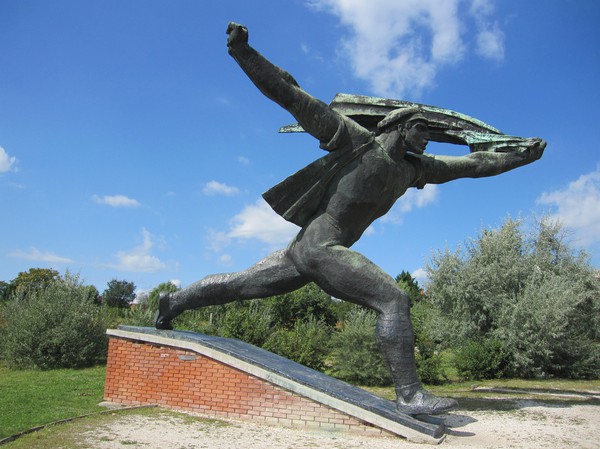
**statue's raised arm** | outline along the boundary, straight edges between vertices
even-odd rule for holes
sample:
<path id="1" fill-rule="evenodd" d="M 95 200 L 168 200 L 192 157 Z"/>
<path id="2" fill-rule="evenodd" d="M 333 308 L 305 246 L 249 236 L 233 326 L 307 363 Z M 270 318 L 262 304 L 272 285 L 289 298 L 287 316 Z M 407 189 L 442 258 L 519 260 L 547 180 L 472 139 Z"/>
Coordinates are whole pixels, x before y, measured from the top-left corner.
<path id="1" fill-rule="evenodd" d="M 245 26 L 230 22 L 227 29 L 228 39 L 228 52 L 237 62 L 251 80 L 263 94 L 291 113 L 306 131 L 322 142 L 329 142 L 336 134 L 343 123 L 343 119 L 340 114 L 332 110 L 328 105 L 312 96 L 302 89 L 291 75 L 273 64 L 248 44 L 248 31 Z"/>

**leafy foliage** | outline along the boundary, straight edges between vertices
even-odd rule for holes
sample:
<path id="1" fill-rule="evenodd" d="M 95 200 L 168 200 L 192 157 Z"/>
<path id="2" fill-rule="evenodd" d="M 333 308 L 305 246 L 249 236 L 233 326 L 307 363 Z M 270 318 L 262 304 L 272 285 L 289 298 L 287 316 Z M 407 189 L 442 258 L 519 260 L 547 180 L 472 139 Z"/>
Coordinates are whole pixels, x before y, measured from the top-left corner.
<path id="1" fill-rule="evenodd" d="M 337 318 L 333 305 L 333 299 L 322 290 L 315 283 L 310 283 L 305 286 L 293 292 L 287 294 L 275 296 L 264 300 L 265 306 L 270 309 L 275 325 L 290 329 L 294 328 L 295 323 L 299 321 L 306 321 L 314 318 L 318 321 L 322 321 L 328 326 L 333 326 L 337 322 Z"/>
<path id="2" fill-rule="evenodd" d="M 427 384 L 434 385 L 443 383 L 446 379 L 445 373 L 442 368 L 442 359 L 439 351 L 440 347 L 439 343 L 435 340 L 433 328 L 437 314 L 437 310 L 428 302 L 424 300 L 419 300 L 418 302 L 414 302 L 411 308 L 411 318 L 415 335 L 415 359 L 420 380 Z"/>
<path id="3" fill-rule="evenodd" d="M 108 282 L 108 287 L 104 291 L 102 295 L 103 303 L 111 307 L 125 308 L 130 306 L 135 298 L 135 283 L 122 280 L 114 279 Z"/>
<path id="4" fill-rule="evenodd" d="M 392 379 L 379 350 L 375 336 L 376 314 L 372 311 L 361 307 L 355 306 L 345 319 L 342 329 L 333 335 L 330 342 L 331 350 L 330 354 L 332 375 L 346 381 L 369 386 L 382 386 L 391 385 Z"/>
<path id="5" fill-rule="evenodd" d="M 456 367 L 459 377 L 464 380 L 473 380 L 496 379 L 503 378 L 510 372 L 511 356 L 510 352 L 506 349 L 501 341 L 495 338 L 487 338 L 480 340 L 469 340 L 456 350 L 454 356 L 452 363 Z"/>
<path id="6" fill-rule="evenodd" d="M 169 293 L 175 292 L 179 290 L 179 288 L 171 282 L 165 282 L 160 284 L 151 291 L 144 303 L 137 304 L 136 307 L 133 307 L 124 311 L 124 319 L 129 325 L 140 326 L 154 326 L 155 322 L 155 315 L 158 308 L 158 300 L 160 293 L 164 292 Z"/>
<path id="7" fill-rule="evenodd" d="M 324 359 L 328 351 L 328 343 L 330 330 L 324 322 L 319 320 L 315 317 L 311 317 L 306 320 L 296 321 L 292 329 L 280 328 L 271 334 L 263 346 L 264 349 L 270 351 L 314 369 L 320 370 L 324 368 Z"/>
<path id="8" fill-rule="evenodd" d="M 272 332 L 272 317 L 269 309 L 261 307 L 260 300 L 243 301 L 239 301 L 229 304 L 224 308 L 224 312 L 220 318 L 218 327 L 220 335 L 224 337 L 237 338 L 258 346 L 262 346 L 267 340 Z"/>
<path id="9" fill-rule="evenodd" d="M 78 368 L 92 365 L 105 355 L 105 328 L 98 307 L 90 300 L 89 289 L 81 285 L 77 277 L 67 274 L 64 279 L 54 281 L 45 288 L 29 291 L 27 295 L 17 293 L 14 299 L 2 312 L 5 319 L 5 327 L 0 329 L 2 354 L 9 366 L 18 368 L 35 367 L 42 369 L 61 368 Z"/>
<path id="10" fill-rule="evenodd" d="M 25 272 L 20 272 L 10 283 L 2 282 L 0 293 L 0 301 L 4 300 L 8 300 L 18 291 L 21 298 L 26 297 L 30 292 L 38 290 L 44 289 L 61 278 L 58 271 L 52 269 L 38 268 L 32 268 Z"/>
<path id="11" fill-rule="evenodd" d="M 395 279 L 401 289 L 405 291 L 409 296 L 411 300 L 411 304 L 413 304 L 421 299 L 421 288 L 416 280 L 412 276 L 408 271 L 403 270 Z"/>
<path id="12" fill-rule="evenodd" d="M 593 377 L 600 375 L 600 343 L 598 322 L 600 311 L 600 285 L 585 253 L 571 249 L 561 225 L 544 218 L 525 231 L 522 220 L 507 219 L 499 229 L 482 231 L 477 238 L 466 243 L 464 251 L 459 248 L 454 254 L 447 250 L 434 255 L 428 268 L 429 282 L 427 293 L 430 299 L 440 310 L 445 319 L 439 322 L 439 339 L 450 345 L 459 345 L 464 341 L 488 338 L 499 340 L 512 356 L 511 373 L 526 377 L 539 376 Z"/>
<path id="13" fill-rule="evenodd" d="M 7 301 L 9 299 L 12 289 L 10 284 L 4 281 L 0 281 L 0 305 L 3 301 Z"/>

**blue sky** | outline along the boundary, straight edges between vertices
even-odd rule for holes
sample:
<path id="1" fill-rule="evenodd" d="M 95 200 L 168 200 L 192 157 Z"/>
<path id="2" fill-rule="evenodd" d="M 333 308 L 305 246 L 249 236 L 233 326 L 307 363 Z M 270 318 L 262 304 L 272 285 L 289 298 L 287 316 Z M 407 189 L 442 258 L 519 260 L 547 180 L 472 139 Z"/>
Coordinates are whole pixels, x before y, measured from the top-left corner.
<path id="1" fill-rule="evenodd" d="M 143 291 L 171 279 L 185 286 L 211 273 L 238 271 L 286 244 L 298 229 L 272 213 L 260 197 L 265 190 L 324 154 L 312 136 L 277 134 L 278 127 L 294 122 L 289 114 L 267 99 L 253 86 L 227 52 L 225 29 L 230 20 L 248 25 L 251 44 L 274 63 L 289 71 L 306 91 L 327 102 L 339 92 L 399 98 L 449 108 L 476 117 L 511 135 L 545 138 L 549 143 L 542 160 L 494 178 L 461 180 L 410 192 L 354 246 L 394 276 L 404 269 L 418 275 L 435 250 L 453 249 L 485 227 L 499 226 L 505 218 L 548 213 L 562 220 L 574 244 L 591 252 L 593 265 L 600 268 L 600 88 L 600 31 L 600 3 L 595 0 L 277 0 L 224 2 L 135 0 L 0 0 L 0 207 L 2 211 L 0 249 L 0 280 L 9 281 L 33 266 L 75 272 L 102 291 L 111 279 L 131 280 Z M 429 147 L 431 153 L 466 154 L 466 147 L 436 144 Z"/>

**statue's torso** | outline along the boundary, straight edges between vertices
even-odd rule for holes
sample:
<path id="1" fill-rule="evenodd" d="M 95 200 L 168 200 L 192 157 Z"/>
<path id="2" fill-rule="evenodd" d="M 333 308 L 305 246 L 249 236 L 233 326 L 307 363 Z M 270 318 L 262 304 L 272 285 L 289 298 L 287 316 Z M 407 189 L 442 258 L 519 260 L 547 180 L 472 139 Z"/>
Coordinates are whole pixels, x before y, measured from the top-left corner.
<path id="1" fill-rule="evenodd" d="M 343 233 L 351 236 L 352 242 L 342 242 L 346 244 L 354 243 L 373 221 L 388 212 L 398 198 L 403 195 L 414 180 L 416 171 L 413 164 L 403 159 L 396 161 L 391 158 L 381 146 L 374 144 L 372 148 L 359 158 L 353 161 L 338 173 L 332 181 L 322 203 L 322 210 L 332 217 Z"/>

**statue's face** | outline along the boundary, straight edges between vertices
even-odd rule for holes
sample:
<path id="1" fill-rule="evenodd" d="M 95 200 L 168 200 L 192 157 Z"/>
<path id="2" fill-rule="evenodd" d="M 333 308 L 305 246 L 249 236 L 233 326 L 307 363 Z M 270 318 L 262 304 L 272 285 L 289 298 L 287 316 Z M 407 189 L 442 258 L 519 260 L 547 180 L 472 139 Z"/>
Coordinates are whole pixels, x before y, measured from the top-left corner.
<path id="1" fill-rule="evenodd" d="M 406 124 L 404 135 L 404 141 L 407 146 L 409 151 L 419 154 L 423 154 L 429 140 L 429 130 L 426 121 L 415 121 Z"/>

